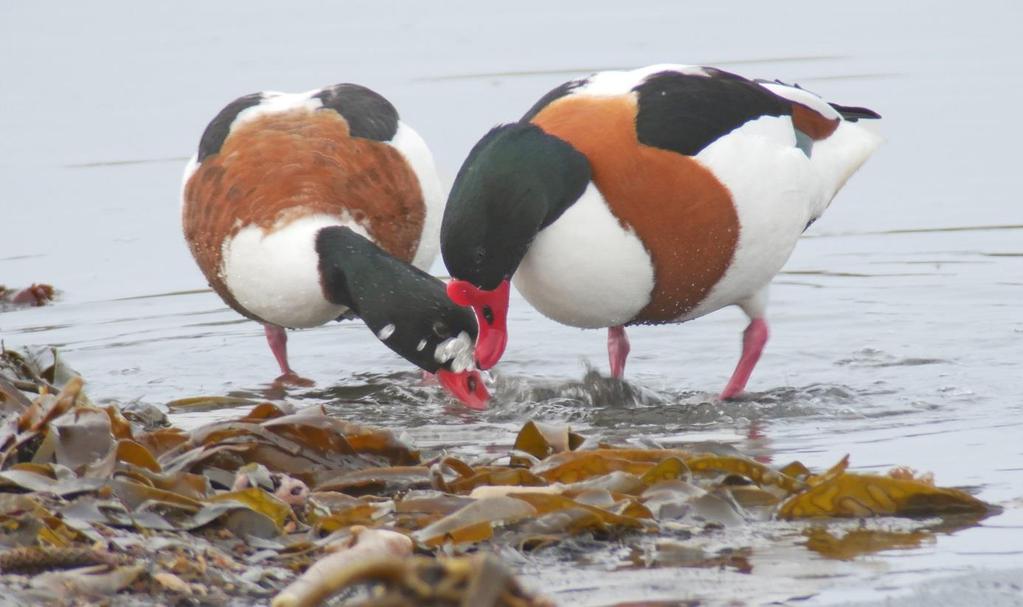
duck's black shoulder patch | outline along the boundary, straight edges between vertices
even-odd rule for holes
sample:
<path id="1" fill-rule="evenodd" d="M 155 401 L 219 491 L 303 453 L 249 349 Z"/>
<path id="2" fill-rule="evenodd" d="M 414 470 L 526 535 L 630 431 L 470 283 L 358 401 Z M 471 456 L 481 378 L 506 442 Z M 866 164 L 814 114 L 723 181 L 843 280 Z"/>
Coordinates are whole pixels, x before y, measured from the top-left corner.
<path id="1" fill-rule="evenodd" d="M 313 97 L 321 100 L 323 108 L 335 111 L 347 121 L 351 136 L 384 142 L 392 140 L 397 131 L 399 118 L 397 110 L 387 99 L 368 88 L 350 83 L 343 83 L 322 89 Z"/>
<path id="2" fill-rule="evenodd" d="M 532 106 L 521 119 L 522 123 L 530 121 L 541 111 L 556 100 L 569 95 L 576 89 L 585 84 L 586 80 L 582 79 L 565 82 L 547 93 Z"/>
<path id="3" fill-rule="evenodd" d="M 667 71 L 653 74 L 633 89 L 638 95 L 637 135 L 640 143 L 690 156 L 695 155 L 722 136 L 750 121 L 765 116 L 791 115 L 791 105 L 755 82 L 727 72 L 706 67 L 708 76 L 683 74 L 675 71 Z"/>
<path id="4" fill-rule="evenodd" d="M 239 98 L 229 104 L 221 110 L 207 126 L 200 140 L 197 156 L 197 161 L 202 162 L 206 157 L 218 153 L 229 134 L 231 126 L 238 114 L 248 108 L 258 105 L 262 100 L 262 93 L 253 93 Z"/>

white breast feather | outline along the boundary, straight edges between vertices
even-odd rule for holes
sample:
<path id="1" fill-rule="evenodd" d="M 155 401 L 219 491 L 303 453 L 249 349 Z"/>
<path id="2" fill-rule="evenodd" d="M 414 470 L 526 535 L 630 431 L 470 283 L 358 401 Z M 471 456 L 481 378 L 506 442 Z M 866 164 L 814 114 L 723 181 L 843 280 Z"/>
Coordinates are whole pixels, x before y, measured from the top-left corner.
<path id="1" fill-rule="evenodd" d="M 654 284 L 653 265 L 646 249 L 633 230 L 623 228 L 617 218 L 612 215 L 598 189 L 591 183 L 580 199 L 567 209 L 561 217 L 537 235 L 514 276 L 515 286 L 534 307 L 546 316 L 567 325 L 585 328 L 605 327 L 622 324 L 633 318 L 649 301 Z"/>
<path id="2" fill-rule="evenodd" d="M 327 301 L 323 294 L 318 268 L 319 258 L 315 248 L 315 238 L 318 231 L 329 226 L 345 226 L 368 238 L 366 230 L 350 218 L 320 214 L 307 216 L 293 221 L 267 234 L 259 226 L 247 226 L 224 243 L 222 273 L 226 285 L 239 304 L 263 320 L 289 328 L 315 327 L 339 317 L 347 308 Z"/>

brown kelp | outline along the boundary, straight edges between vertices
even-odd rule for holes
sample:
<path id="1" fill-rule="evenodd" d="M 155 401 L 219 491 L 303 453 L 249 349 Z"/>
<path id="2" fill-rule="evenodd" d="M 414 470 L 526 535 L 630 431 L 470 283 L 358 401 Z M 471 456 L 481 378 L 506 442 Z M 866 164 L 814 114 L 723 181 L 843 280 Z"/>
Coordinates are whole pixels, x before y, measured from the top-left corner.
<path id="1" fill-rule="evenodd" d="M 184 597 L 215 604 L 271 599 L 276 607 L 314 605 L 339 592 L 359 605 L 546 605 L 550 602 L 525 590 L 497 555 L 509 550 L 527 553 L 584 536 L 600 540 L 661 538 L 653 563 L 749 571 L 748 553 L 709 554 L 686 544 L 684 532 L 703 533 L 765 520 L 806 520 L 806 547 L 837 559 L 926 541 L 928 528 L 915 527 L 904 532 L 859 528 L 840 535 L 819 522 L 844 518 L 927 517 L 966 526 L 987 515 L 993 507 L 962 491 L 934 486 L 932 480 L 900 468 L 887 475 L 849 473 L 847 456 L 829 470 L 815 473 L 797 462 L 776 469 L 723 446 L 704 443 L 673 448 L 635 448 L 584 437 L 563 426 L 526 422 L 505 458 L 481 460 L 446 452 L 419 453 L 389 431 L 331 417 L 321 406 L 297 409 L 281 403 L 258 402 L 242 417 L 218 421 L 187 431 L 170 425 L 157 414 L 90 401 L 79 378 L 56 353 L 34 359 L 5 350 L 0 359 L 0 542 L 0 581 L 9 595 L 24 600 L 68 601 L 103 597 L 128 604 L 162 604 Z"/>

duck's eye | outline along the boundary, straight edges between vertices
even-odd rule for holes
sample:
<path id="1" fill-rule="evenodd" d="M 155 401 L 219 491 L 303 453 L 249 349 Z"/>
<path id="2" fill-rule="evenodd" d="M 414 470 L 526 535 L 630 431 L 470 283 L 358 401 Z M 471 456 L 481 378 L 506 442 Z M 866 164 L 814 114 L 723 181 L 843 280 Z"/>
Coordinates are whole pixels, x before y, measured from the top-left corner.
<path id="1" fill-rule="evenodd" d="M 447 324 L 444 321 L 438 320 L 433 323 L 432 329 L 435 335 L 440 338 L 447 338 L 450 334 L 450 330 Z"/>
<path id="2" fill-rule="evenodd" d="M 470 374 L 467 378 L 467 386 L 470 393 L 475 393 L 477 386 L 477 381 L 475 377 Z"/>
<path id="3" fill-rule="evenodd" d="M 489 325 L 492 325 L 494 321 L 494 316 L 492 308 L 488 305 L 485 305 L 482 309 L 482 313 L 484 318 Z"/>

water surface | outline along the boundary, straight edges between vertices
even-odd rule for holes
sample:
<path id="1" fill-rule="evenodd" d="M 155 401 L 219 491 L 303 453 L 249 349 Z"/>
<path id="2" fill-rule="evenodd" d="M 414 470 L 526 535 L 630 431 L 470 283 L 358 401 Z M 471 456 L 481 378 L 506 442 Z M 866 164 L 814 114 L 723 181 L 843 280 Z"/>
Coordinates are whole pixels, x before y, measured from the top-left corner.
<path id="1" fill-rule="evenodd" d="M 201 394 L 287 399 L 298 404 L 324 403 L 347 418 L 403 429 L 423 448 L 447 447 L 467 453 L 501 453 L 526 418 L 569 422 L 582 433 L 667 445 L 706 440 L 725 442 L 768 461 L 826 467 L 850 452 L 854 470 L 882 471 L 899 464 L 932 471 L 942 485 L 967 487 L 1004 512 L 966 529 L 937 528 L 880 553 L 836 561 L 809 550 L 805 526 L 771 521 L 695 541 L 705 551 L 747 550 L 752 571 L 650 564 L 654 543 L 586 545 L 530 555 L 505 554 L 534 584 L 565 604 L 598 605 L 630 600 L 696 598 L 708 604 L 789 602 L 834 604 L 947 590 L 994 604 L 996 582 L 1019 568 L 1023 542 L 1023 217 L 1018 191 L 1020 127 L 1013 109 L 1023 106 L 1023 49 L 1016 33 L 1023 11 L 1016 2 L 904 2 L 894 6 L 826 6 L 819 3 L 684 6 L 671 1 L 642 5 L 572 1 L 557 3 L 298 3 L 242 2 L 144 5 L 128 2 L 63 4 L 5 3 L 0 7 L 0 184 L 0 282 L 14 286 L 50 281 L 62 291 L 56 305 L 0 315 L 4 344 L 59 346 L 101 399 L 155 403 Z M 516 118 L 549 88 L 582 72 L 659 62 L 707 63 L 753 76 L 797 81 L 835 101 L 877 109 L 888 142 L 841 193 L 828 213 L 808 232 L 773 288 L 769 316 L 773 335 L 744 400 L 726 404 L 715 398 L 734 366 L 745 321 L 739 310 L 722 311 L 682 326 L 633 329 L 627 384 L 606 379 L 605 335 L 556 325 L 513 296 L 508 354 L 495 373 L 496 401 L 486 413 L 469 412 L 445 399 L 358 323 L 348 322 L 291 334 L 292 364 L 317 387 L 280 394 L 267 384 L 277 370 L 258 326 L 237 316 L 207 289 L 179 235 L 177 198 L 181 170 L 209 117 L 235 96 L 260 89 L 303 90 L 343 80 L 364 83 L 388 96 L 428 141 L 446 178 L 452 176 L 470 147 L 491 125 Z M 871 530 L 910 534 L 935 522 L 874 521 Z M 174 412 L 175 422 L 193 426 L 237 411 Z"/>

